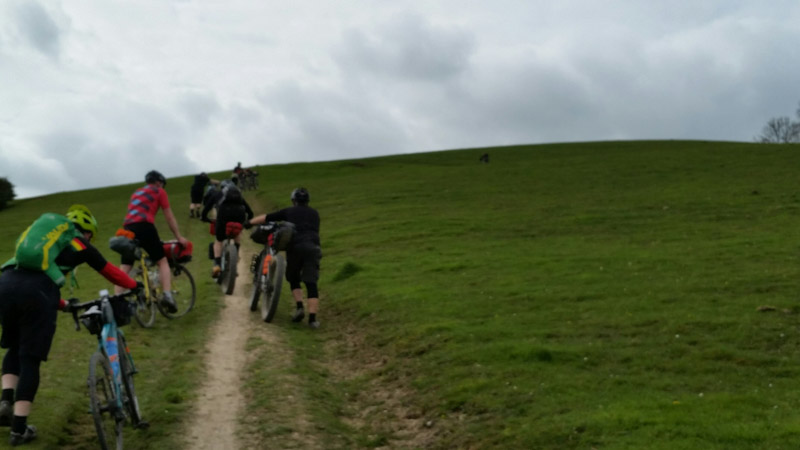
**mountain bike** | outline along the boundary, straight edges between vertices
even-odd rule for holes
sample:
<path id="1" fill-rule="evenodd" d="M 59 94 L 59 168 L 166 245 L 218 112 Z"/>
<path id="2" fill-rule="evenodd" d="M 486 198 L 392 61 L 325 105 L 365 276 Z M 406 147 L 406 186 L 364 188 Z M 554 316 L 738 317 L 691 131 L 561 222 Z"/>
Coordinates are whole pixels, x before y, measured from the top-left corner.
<path id="1" fill-rule="evenodd" d="M 154 325 L 156 308 L 168 319 L 175 319 L 181 317 L 191 311 L 196 301 L 196 286 L 192 275 L 183 264 L 191 260 L 191 247 L 188 254 L 181 254 L 181 248 L 177 241 L 168 241 L 163 243 L 166 257 L 169 263 L 171 274 L 171 287 L 172 295 L 178 309 L 174 314 L 160 304 L 160 300 L 163 292 L 160 281 L 159 266 L 149 258 L 146 251 L 139 246 L 137 240 L 128 238 L 119 235 L 110 241 L 112 249 L 122 254 L 130 253 L 136 259 L 131 272 L 131 277 L 145 285 L 144 295 L 137 298 L 134 318 L 143 328 L 149 328 Z"/>
<path id="2" fill-rule="evenodd" d="M 235 240 L 241 232 L 242 228 L 242 224 L 237 222 L 226 222 L 226 239 L 223 241 L 220 267 L 221 271 L 217 279 L 218 284 L 222 286 L 222 292 L 227 295 L 232 295 L 235 287 L 236 279 L 238 275 L 237 271 L 238 259 L 238 250 Z"/>
<path id="3" fill-rule="evenodd" d="M 252 240 L 265 246 L 260 253 L 254 256 L 251 262 L 250 269 L 253 274 L 253 283 L 250 298 L 250 310 L 255 312 L 258 308 L 259 299 L 263 296 L 263 301 L 261 305 L 261 317 L 266 322 L 271 322 L 276 312 L 286 267 L 286 257 L 280 252 L 287 248 L 294 230 L 294 225 L 289 222 L 269 222 L 256 227 L 250 236 Z"/>
<path id="4" fill-rule="evenodd" d="M 136 304 L 128 302 L 129 297 L 140 297 L 145 293 L 137 290 L 110 297 L 107 290 L 101 290 L 98 299 L 79 304 L 77 299 L 71 299 L 69 305 L 77 331 L 82 323 L 90 333 L 97 336 L 98 344 L 97 350 L 91 355 L 87 383 L 90 400 L 90 408 L 101 449 L 122 449 L 123 441 L 123 427 L 128 420 L 136 429 L 145 429 L 150 425 L 143 420 L 135 390 L 133 376 L 137 371 L 124 335 L 120 327 L 129 324 Z M 84 312 L 78 317 L 79 310 Z"/>

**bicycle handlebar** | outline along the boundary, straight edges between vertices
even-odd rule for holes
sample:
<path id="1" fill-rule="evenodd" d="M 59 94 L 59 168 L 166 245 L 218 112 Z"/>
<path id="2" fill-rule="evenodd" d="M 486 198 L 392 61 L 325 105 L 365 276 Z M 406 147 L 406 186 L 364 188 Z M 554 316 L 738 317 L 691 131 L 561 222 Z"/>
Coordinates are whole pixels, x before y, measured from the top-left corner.
<path id="1" fill-rule="evenodd" d="M 139 295 L 139 289 L 134 289 L 124 293 L 113 295 L 106 295 L 90 301 L 79 303 L 77 298 L 72 298 L 68 300 L 69 310 L 71 312 L 75 325 L 75 330 L 80 332 L 80 322 L 78 316 L 79 311 L 87 310 L 93 306 L 100 306 L 104 299 L 119 298 L 127 299 Z"/>

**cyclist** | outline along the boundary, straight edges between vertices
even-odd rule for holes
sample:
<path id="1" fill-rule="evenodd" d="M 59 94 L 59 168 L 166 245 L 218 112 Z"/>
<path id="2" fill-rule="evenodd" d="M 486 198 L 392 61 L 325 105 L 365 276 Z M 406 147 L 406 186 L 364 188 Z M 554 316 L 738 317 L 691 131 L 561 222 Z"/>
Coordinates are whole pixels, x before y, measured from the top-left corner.
<path id="1" fill-rule="evenodd" d="M 166 178 L 158 171 L 152 170 L 146 174 L 145 179 L 147 184 L 133 192 L 128 207 L 128 212 L 125 218 L 123 228 L 134 233 L 140 245 L 147 253 L 151 259 L 156 262 L 159 268 L 159 277 L 163 290 L 161 305 L 173 313 L 178 310 L 171 291 L 171 274 L 169 264 L 163 249 L 163 245 L 154 223 L 155 215 L 159 209 L 163 210 L 168 226 L 180 244 L 185 247 L 189 242 L 181 235 L 176 218 L 170 207 L 168 196 L 164 188 L 167 182 Z M 122 255 L 120 269 L 126 273 L 129 273 L 135 261 L 128 255 Z M 116 288 L 116 294 L 120 293 L 122 289 Z"/>
<path id="2" fill-rule="evenodd" d="M 210 209 L 215 206 L 216 208 L 216 218 L 214 228 L 215 240 L 213 244 L 213 256 L 214 264 L 212 268 L 212 277 L 217 278 L 221 271 L 221 263 L 222 243 L 227 237 L 226 224 L 229 222 L 243 223 L 254 216 L 252 209 L 243 197 L 241 192 L 237 186 L 231 182 L 226 182 L 222 188 L 203 210 L 202 216 L 202 220 L 208 222 L 212 222 L 207 216 Z M 241 235 L 235 236 L 235 244 L 238 250 L 240 244 Z"/>
<path id="3" fill-rule="evenodd" d="M 293 297 L 296 303 L 296 309 L 292 317 L 293 322 L 301 322 L 305 316 L 301 280 L 305 285 L 307 292 L 307 300 L 309 315 L 309 326 L 314 329 L 319 328 L 320 324 L 317 317 L 319 305 L 318 282 L 319 277 L 320 261 L 322 257 L 319 233 L 320 219 L 318 211 L 308 206 L 311 197 L 305 188 L 301 187 L 293 190 L 291 194 L 291 199 L 293 206 L 269 214 L 258 216 L 245 223 L 245 228 L 271 221 L 287 221 L 293 223 L 296 228 L 287 252 L 287 261 L 286 278 L 290 285 Z"/>
<path id="4" fill-rule="evenodd" d="M 191 199 L 190 208 L 190 218 L 198 217 L 199 219 L 206 186 L 210 183 L 213 185 L 218 184 L 219 182 L 210 178 L 205 172 L 202 172 L 194 177 L 194 181 L 190 189 L 190 195 Z"/>
<path id="5" fill-rule="evenodd" d="M 69 310 L 69 304 L 60 298 L 60 287 L 64 282 L 64 275 L 82 263 L 86 263 L 112 283 L 125 289 L 137 289 L 137 283 L 114 265 L 108 262 L 90 242 L 98 230 L 97 221 L 84 205 L 72 205 L 65 216 L 54 214 L 44 214 L 27 229 L 17 240 L 16 256 L 6 263 L 0 276 L 0 319 L 2 323 L 2 335 L 0 347 L 8 349 L 2 363 L 2 393 L 0 397 L 0 426 L 11 426 L 10 443 L 14 446 L 29 442 L 37 437 L 36 426 L 26 424 L 40 382 L 40 364 L 47 359 L 56 328 L 56 314 L 58 309 Z M 22 267 L 25 259 L 21 250 L 42 242 L 42 238 L 48 240 L 58 255 L 43 253 L 42 267 L 48 267 L 45 271 Z"/>

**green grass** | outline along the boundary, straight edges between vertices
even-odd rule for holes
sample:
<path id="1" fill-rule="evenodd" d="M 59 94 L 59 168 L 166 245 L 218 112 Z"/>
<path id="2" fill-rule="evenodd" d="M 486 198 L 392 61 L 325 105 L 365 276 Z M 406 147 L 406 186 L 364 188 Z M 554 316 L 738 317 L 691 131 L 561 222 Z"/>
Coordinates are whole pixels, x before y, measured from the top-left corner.
<path id="1" fill-rule="evenodd" d="M 800 199 L 796 176 L 800 155 L 799 146 L 687 141 L 656 141 L 559 144 L 451 151 L 321 163 L 259 167 L 262 188 L 250 199 L 270 210 L 288 205 L 289 192 L 299 184 L 307 187 L 322 218 L 322 329 L 314 335 L 279 318 L 275 321 L 296 353 L 289 367 L 314 405 L 314 422 L 333 448 L 404 446 L 403 438 L 378 416 L 359 427 L 345 422 L 376 399 L 365 398 L 369 385 L 398 390 L 435 432 L 425 445 L 436 448 L 632 449 L 790 449 L 800 438 L 798 290 Z M 142 374 L 137 382 L 145 412 L 154 424 L 147 433 L 132 433 L 131 449 L 174 445 L 168 425 L 182 422 L 202 353 L 203 339 L 220 306 L 216 288 L 199 275 L 201 292 L 197 311 L 174 323 L 159 317 L 156 330 L 126 329 Z M 72 331 L 70 318 L 62 316 L 51 361 L 46 363 L 32 421 L 47 431 L 39 448 L 88 446 L 91 437 L 82 389 L 93 337 Z M 1 213 L 4 258 L 20 230 L 44 210 L 60 210 L 79 199 L 97 214 L 103 227 L 97 243 L 104 243 L 121 221 L 132 185 L 18 201 Z M 256 383 L 259 376 L 282 376 L 280 371 L 255 361 L 245 383 L 263 414 L 269 414 L 270 391 Z M 180 219 L 185 215 L 190 179 L 171 180 L 168 189 Z M 328 364 L 337 359 L 366 363 L 349 378 L 335 375 Z M 82 268 L 82 296 L 91 296 L 104 283 Z M 206 242 L 205 231 L 196 221 L 185 233 L 196 242 Z M 288 429 L 263 426 L 264 439 L 287 438 Z M 205 275 L 203 247 L 198 245 L 192 273 Z M 358 334 L 356 350 L 342 345 L 347 333 Z M 478 164 L 478 157 L 488 150 L 492 163 Z M 757 312 L 761 305 L 775 306 L 776 312 Z"/>

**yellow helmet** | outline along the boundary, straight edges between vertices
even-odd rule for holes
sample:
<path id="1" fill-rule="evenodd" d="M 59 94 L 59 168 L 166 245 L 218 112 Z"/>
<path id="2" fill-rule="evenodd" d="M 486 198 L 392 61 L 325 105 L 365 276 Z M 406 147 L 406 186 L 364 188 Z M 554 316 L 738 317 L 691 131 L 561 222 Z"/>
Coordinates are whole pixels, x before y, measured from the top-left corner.
<path id="1" fill-rule="evenodd" d="M 80 230 L 84 231 L 91 232 L 93 237 L 98 231 L 98 225 L 96 220 L 89 209 L 89 208 L 84 205 L 79 204 L 75 204 L 70 206 L 66 215 Z"/>

